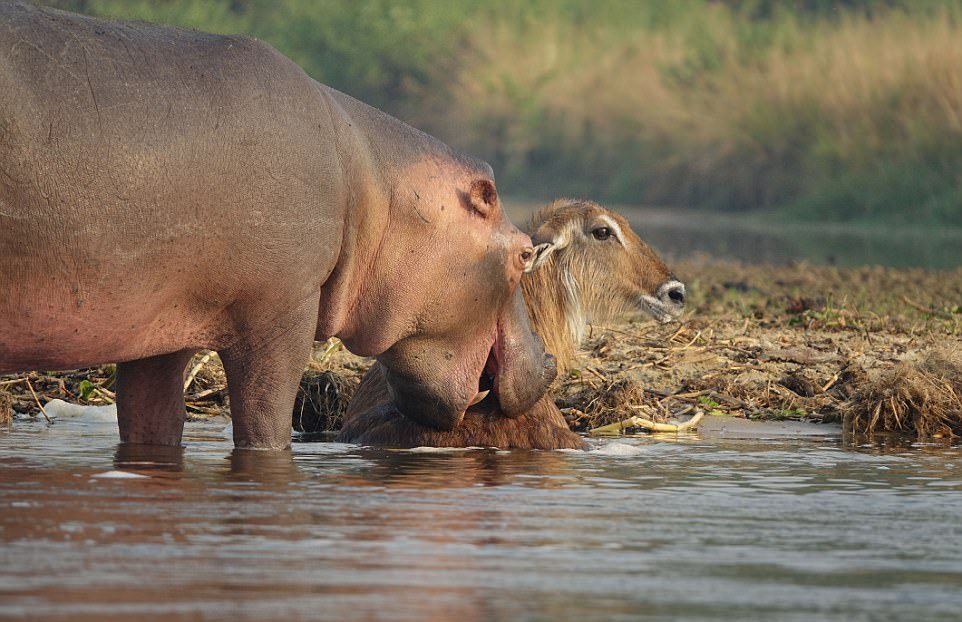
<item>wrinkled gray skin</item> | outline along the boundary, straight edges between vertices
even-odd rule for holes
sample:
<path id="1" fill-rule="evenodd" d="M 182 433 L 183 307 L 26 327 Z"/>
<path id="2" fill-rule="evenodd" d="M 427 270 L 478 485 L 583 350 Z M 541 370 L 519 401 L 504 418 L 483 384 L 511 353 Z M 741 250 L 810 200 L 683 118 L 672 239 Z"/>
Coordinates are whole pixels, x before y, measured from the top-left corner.
<path id="1" fill-rule="evenodd" d="M 394 404 L 405 416 L 439 429 L 453 429 L 476 392 L 487 361 L 504 393 L 498 397 L 509 414 L 524 412 L 544 391 L 555 373 L 539 339 L 532 335 L 517 286 L 530 255 L 530 240 L 504 218 L 488 165 L 454 152 L 440 142 L 306 76 L 300 68 L 261 42 L 149 25 L 107 22 L 15 2 L 0 4 L 0 326 L 0 372 L 74 368 L 116 361 L 119 428 L 124 443 L 179 444 L 184 423 L 183 370 L 192 355 L 202 347 L 218 350 L 227 372 L 236 446 L 283 449 L 290 443 L 290 411 L 312 340 L 338 335 L 354 353 L 377 356 L 387 369 Z"/>

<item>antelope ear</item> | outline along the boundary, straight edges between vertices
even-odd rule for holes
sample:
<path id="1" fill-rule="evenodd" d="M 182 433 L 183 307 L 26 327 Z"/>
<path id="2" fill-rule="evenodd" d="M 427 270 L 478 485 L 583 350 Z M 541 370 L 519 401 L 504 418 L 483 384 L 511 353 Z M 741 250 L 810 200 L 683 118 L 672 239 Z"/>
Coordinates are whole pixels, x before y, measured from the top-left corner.
<path id="1" fill-rule="evenodd" d="M 561 231 L 555 230 L 550 224 L 546 223 L 531 235 L 534 245 L 534 256 L 526 272 L 533 271 L 543 265 L 554 252 L 566 247 L 570 242 L 570 229 L 566 228 Z"/>
<path id="2" fill-rule="evenodd" d="M 531 272 L 539 268 L 546 262 L 548 258 L 558 247 L 554 242 L 546 242 L 545 243 L 537 244 L 533 249 L 533 258 L 523 272 Z"/>

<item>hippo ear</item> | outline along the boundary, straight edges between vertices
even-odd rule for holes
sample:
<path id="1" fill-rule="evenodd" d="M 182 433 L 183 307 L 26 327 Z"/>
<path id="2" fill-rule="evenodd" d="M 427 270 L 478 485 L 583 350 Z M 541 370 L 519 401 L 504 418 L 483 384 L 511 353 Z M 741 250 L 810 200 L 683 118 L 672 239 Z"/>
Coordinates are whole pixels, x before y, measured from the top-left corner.
<path id="1" fill-rule="evenodd" d="M 479 179 L 472 182 L 471 188 L 467 198 L 469 205 L 481 215 L 486 216 L 494 212 L 498 204 L 498 196 L 497 191 L 493 182 L 487 179 Z"/>

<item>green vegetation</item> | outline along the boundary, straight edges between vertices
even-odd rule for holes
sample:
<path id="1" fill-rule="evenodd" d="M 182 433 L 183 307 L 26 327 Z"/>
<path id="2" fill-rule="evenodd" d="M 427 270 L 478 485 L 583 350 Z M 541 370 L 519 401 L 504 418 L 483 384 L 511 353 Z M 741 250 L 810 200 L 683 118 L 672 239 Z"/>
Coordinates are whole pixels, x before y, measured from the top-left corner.
<path id="1" fill-rule="evenodd" d="M 371 0 L 56 0 L 50 4 L 94 14 L 172 23 L 213 31 L 249 33 L 271 42 L 318 79 L 361 98 L 493 163 L 503 193 L 543 198 L 569 193 L 617 203 L 673 205 L 728 211 L 774 211 L 789 218 L 962 225 L 962 1 L 932 0 L 505 0 L 491 3 Z"/>

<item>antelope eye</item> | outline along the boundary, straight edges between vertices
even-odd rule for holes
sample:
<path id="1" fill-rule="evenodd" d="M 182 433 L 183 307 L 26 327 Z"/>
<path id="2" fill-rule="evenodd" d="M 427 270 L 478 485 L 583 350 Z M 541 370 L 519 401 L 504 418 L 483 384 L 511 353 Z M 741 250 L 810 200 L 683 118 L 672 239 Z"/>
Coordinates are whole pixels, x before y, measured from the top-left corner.
<path id="1" fill-rule="evenodd" d="M 609 228 L 605 227 L 599 227 L 592 230 L 592 234 L 595 239 L 600 240 L 607 240 L 611 236 L 611 232 Z"/>

